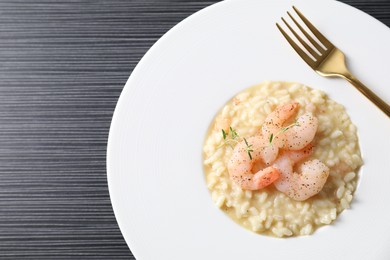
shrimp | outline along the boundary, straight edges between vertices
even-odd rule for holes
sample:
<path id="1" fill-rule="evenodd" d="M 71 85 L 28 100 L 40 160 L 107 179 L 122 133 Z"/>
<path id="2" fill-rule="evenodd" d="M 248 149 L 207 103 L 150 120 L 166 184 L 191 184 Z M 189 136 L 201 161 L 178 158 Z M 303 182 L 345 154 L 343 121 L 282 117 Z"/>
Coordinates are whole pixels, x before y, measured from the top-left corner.
<path id="1" fill-rule="evenodd" d="M 235 146 L 232 156 L 228 163 L 228 169 L 231 179 L 243 189 L 250 190 L 259 190 L 269 185 L 279 178 L 280 174 L 276 168 L 272 166 L 258 168 L 263 162 L 262 150 L 265 145 L 265 140 L 260 136 L 253 136 L 246 139 L 246 142 L 242 141 Z M 251 150 L 251 158 L 249 157 L 248 150 L 249 146 Z"/>
<path id="2" fill-rule="evenodd" d="M 280 191 L 284 193 L 291 198 L 298 201 L 303 201 L 315 195 L 321 191 L 329 175 L 329 169 L 327 166 L 317 159 L 306 161 L 299 167 L 297 172 L 292 171 L 294 164 L 301 161 L 309 156 L 312 152 L 312 146 L 310 144 L 303 149 L 296 151 L 286 151 L 280 155 L 273 165 L 277 169 L 278 169 L 281 175 L 279 179 L 274 182 L 275 187 Z"/>
<path id="3" fill-rule="evenodd" d="M 294 150 L 289 151 L 285 151 L 280 154 L 278 158 L 273 164 L 274 167 L 278 169 L 281 175 L 280 177 L 274 184 L 277 189 L 282 192 L 288 190 L 291 182 L 291 176 L 293 172 L 293 166 L 297 163 L 305 159 L 310 156 L 313 152 L 313 146 L 310 144 L 303 149 L 294 151 Z"/>
<path id="4" fill-rule="evenodd" d="M 271 134 L 276 135 L 280 130 L 286 121 L 295 115 L 299 107 L 299 103 L 298 102 L 295 102 L 291 103 L 286 103 L 288 104 L 278 106 L 276 109 L 267 116 L 262 127 L 262 134 L 265 136 L 270 136 Z M 277 142 L 278 139 L 275 139 L 274 142 Z"/>
<path id="5" fill-rule="evenodd" d="M 329 169 L 327 166 L 317 159 L 315 159 L 303 163 L 300 167 L 299 173 L 294 173 L 292 181 L 291 189 L 289 193 L 290 197 L 298 201 L 302 201 L 307 199 L 319 193 L 322 189 L 326 182 L 329 175 Z"/>
<path id="6" fill-rule="evenodd" d="M 318 124 L 317 117 L 316 119 L 310 111 L 297 118 L 296 123 L 284 128 L 284 124 L 290 120 L 297 112 L 300 106 L 298 102 L 292 102 L 294 103 L 289 103 L 279 106 L 267 116 L 262 127 L 262 135 L 270 140 L 272 135 L 272 145 L 276 147 L 274 151 L 278 154 L 278 148 L 289 150 L 300 150 L 309 144 L 313 139 L 317 130 Z"/>
<path id="7" fill-rule="evenodd" d="M 308 112 L 297 118 L 296 124 L 287 130 L 281 133 L 280 137 L 283 141 L 283 145 L 280 147 L 289 150 L 298 150 L 303 148 L 307 145 L 313 140 L 317 130 L 318 126 L 318 122 L 317 118 L 313 116 L 312 112 Z"/>

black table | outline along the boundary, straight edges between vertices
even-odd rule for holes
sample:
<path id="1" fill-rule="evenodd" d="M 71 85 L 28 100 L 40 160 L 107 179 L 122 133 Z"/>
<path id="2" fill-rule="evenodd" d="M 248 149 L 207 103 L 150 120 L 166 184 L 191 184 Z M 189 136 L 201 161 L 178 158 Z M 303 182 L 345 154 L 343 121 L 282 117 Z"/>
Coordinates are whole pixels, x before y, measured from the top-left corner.
<path id="1" fill-rule="evenodd" d="M 112 115 L 119 95 L 129 75 L 139 60 L 154 42 L 170 28 L 194 12 L 218 1 L 192 0 L 108 0 L 82 1 L 72 0 L 60 1 L 38 0 L 0 0 L 0 205 L 0 259 L 134 259 L 119 230 L 111 206 L 107 186 L 105 162 L 107 138 Z M 368 13 L 390 26 L 390 0 L 363 1 L 358 0 L 343 1 Z"/>

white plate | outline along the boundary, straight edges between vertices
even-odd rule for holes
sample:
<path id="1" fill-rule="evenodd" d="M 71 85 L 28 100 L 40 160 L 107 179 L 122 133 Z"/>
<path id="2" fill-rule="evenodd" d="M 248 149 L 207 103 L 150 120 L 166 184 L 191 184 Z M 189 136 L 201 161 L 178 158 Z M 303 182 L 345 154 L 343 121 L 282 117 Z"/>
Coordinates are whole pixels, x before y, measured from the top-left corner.
<path id="1" fill-rule="evenodd" d="M 322 78 L 311 70 L 296 54 L 277 30 L 275 23 L 294 4 L 337 46 L 348 56 L 351 70 L 375 92 L 389 103 L 390 93 L 389 63 L 390 59 L 390 31 L 387 27 L 365 13 L 337 1 L 231 0 L 213 5 L 191 16 L 173 28 L 154 45 L 138 65 L 128 80 L 117 105 L 110 130 L 107 155 L 107 169 L 110 194 L 115 214 L 124 237 L 135 256 L 138 260 L 175 259 L 303 259 L 390 259 L 390 164 L 389 119 L 344 80 Z M 311 236 L 286 239 L 278 239 L 255 234 L 237 225 L 213 204 L 205 184 L 202 166 L 202 147 L 206 131 L 213 117 L 226 101 L 242 89 L 265 80 L 277 80 L 296 81 L 326 91 L 331 98 L 345 105 L 353 121 L 358 127 L 361 148 L 364 159 L 359 186 L 351 209 L 344 211 L 334 224 L 320 229 Z"/>

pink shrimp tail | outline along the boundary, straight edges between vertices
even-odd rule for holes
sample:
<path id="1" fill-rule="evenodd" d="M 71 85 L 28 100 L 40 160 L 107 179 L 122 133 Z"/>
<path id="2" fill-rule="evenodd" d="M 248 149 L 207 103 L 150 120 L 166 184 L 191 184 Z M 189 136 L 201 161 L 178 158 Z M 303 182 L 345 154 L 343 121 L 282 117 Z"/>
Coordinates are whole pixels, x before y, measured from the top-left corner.
<path id="1" fill-rule="evenodd" d="M 270 166 L 262 170 L 253 176 L 255 176 L 255 181 L 257 189 L 261 189 L 271 184 L 278 179 L 279 179 L 280 175 L 280 174 L 279 170 L 274 167 Z M 258 173 L 262 172 L 261 173 L 261 174 Z"/>

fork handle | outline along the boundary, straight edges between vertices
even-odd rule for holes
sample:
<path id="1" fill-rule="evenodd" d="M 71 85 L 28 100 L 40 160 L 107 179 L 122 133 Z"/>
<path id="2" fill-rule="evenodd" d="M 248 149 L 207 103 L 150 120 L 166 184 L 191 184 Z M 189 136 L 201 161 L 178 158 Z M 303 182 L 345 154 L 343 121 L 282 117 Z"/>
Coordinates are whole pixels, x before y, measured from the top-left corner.
<path id="1" fill-rule="evenodd" d="M 389 117 L 390 117 L 390 106 L 367 87 L 355 77 L 350 73 L 346 74 L 348 75 L 344 75 L 347 80 L 354 86 L 364 95 L 371 101 Z"/>

